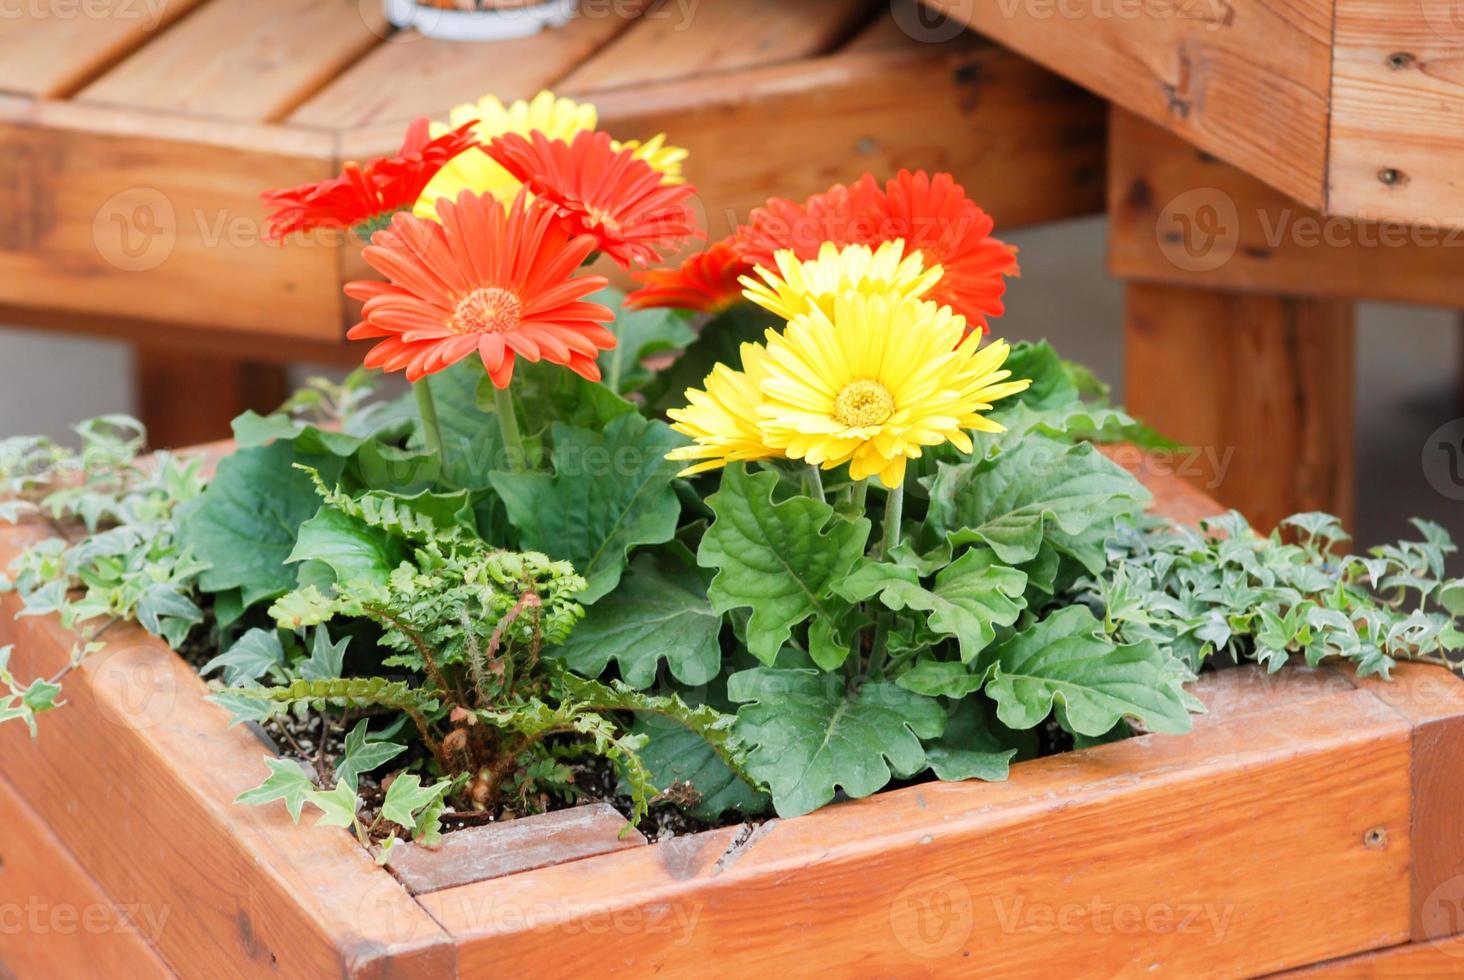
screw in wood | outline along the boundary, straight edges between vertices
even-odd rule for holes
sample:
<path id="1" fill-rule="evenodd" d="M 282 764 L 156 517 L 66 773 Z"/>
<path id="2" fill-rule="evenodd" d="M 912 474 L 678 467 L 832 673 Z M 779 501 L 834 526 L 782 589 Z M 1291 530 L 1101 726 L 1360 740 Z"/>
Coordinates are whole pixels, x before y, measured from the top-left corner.
<path id="1" fill-rule="evenodd" d="M 1377 175 L 1379 180 L 1384 184 L 1388 186 L 1396 186 L 1406 182 L 1406 176 L 1399 170 L 1395 168 L 1384 168 L 1379 170 Z"/>
<path id="2" fill-rule="evenodd" d="M 1385 827 L 1380 826 L 1371 828 L 1364 833 L 1364 844 L 1369 849 L 1377 850 L 1386 847 L 1387 841 L 1387 833 Z"/>

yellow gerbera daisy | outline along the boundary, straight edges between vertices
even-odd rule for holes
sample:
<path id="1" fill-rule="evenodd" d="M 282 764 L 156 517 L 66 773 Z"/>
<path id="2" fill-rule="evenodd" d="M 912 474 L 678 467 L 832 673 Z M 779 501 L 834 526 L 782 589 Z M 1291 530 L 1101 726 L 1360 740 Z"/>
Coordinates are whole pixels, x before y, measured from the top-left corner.
<path id="1" fill-rule="evenodd" d="M 720 467 L 734 461 L 749 461 L 782 455 L 764 444 L 758 409 L 762 399 L 762 385 L 766 375 L 767 352 L 762 345 L 748 342 L 741 345 L 742 371 L 718 363 L 704 381 L 705 390 L 691 389 L 686 390 L 687 408 L 668 410 L 674 429 L 694 439 L 696 444 L 672 450 L 666 457 L 672 460 L 702 460 L 677 474 L 685 476 Z"/>
<path id="2" fill-rule="evenodd" d="M 827 316 L 833 316 L 835 297 L 846 292 L 921 297 L 941 279 L 942 271 L 939 265 L 926 269 L 919 250 L 906 256 L 902 239 L 881 244 L 876 251 L 865 245 L 850 245 L 841 249 L 833 243 L 824 242 L 816 258 L 800 262 L 791 249 L 775 252 L 776 273 L 760 266 L 755 269 L 758 278 L 745 276 L 740 278 L 746 298 L 788 321 L 818 308 Z"/>
<path id="3" fill-rule="evenodd" d="M 979 414 L 997 400 L 1026 389 L 1029 380 L 1006 381 L 1011 372 L 999 369 L 1009 351 L 1004 341 L 980 349 L 981 332 L 966 335 L 964 318 L 943 307 L 908 296 L 865 295 L 852 291 L 836 296 L 832 318 L 819 309 L 796 317 L 782 336 L 769 332 L 760 412 L 764 443 L 790 457 L 829 468 L 850 462 L 850 477 L 857 480 L 877 475 L 886 488 L 901 486 L 908 459 L 921 457 L 923 447 L 949 442 L 965 453 L 973 447 L 966 430 L 1001 432 L 1002 427 Z"/>
<path id="4" fill-rule="evenodd" d="M 448 124 L 432 123 L 431 132 L 434 137 L 476 120 L 472 133 L 483 145 L 508 132 L 526 135 L 537 130 L 552 139 L 570 142 L 579 132 L 596 129 L 598 121 L 596 106 L 558 97 L 543 90 L 530 101 L 518 100 L 507 106 L 494 95 L 486 95 L 474 103 L 461 104 L 450 111 Z M 449 161 L 427 184 L 413 211 L 417 216 L 437 221 L 436 201 L 444 196 L 454 201 L 463 190 L 492 194 L 507 205 L 511 204 L 522 184 L 482 150 L 474 147 Z M 664 133 L 644 142 L 612 143 L 617 150 L 624 146 L 635 148 L 635 155 L 662 173 L 665 183 L 681 183 L 680 166 L 688 151 L 665 144 Z"/>

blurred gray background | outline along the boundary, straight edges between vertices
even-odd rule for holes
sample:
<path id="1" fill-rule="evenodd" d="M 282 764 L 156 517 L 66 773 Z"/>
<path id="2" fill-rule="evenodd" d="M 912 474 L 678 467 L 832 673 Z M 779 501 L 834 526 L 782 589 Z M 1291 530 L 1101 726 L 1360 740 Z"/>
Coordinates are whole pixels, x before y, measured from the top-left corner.
<path id="1" fill-rule="evenodd" d="M 1368 545 L 1408 535 L 1407 517 L 1421 515 L 1447 525 L 1458 540 L 1464 541 L 1464 505 L 1432 490 L 1419 463 L 1427 438 L 1439 425 L 1464 415 L 1460 399 L 1460 374 L 1464 367 L 1464 335 L 1458 312 L 1365 302 L 1360 304 L 1357 397 L 1358 473 L 1358 543 Z M 1049 338 L 1065 356 L 1086 363 L 1112 384 L 1120 401 L 1123 387 L 1122 288 L 1105 274 L 1105 219 L 1098 217 L 1027 229 L 1004 236 L 1021 247 L 1023 277 L 1010 283 L 1006 316 L 995 324 L 997 334 L 1011 338 Z M 7 328 L 0 332 L 0 433 L 42 433 L 65 438 L 70 422 L 105 412 L 134 410 L 134 395 L 129 350 L 125 344 Z M 295 373 L 300 380 L 311 371 L 304 365 Z"/>

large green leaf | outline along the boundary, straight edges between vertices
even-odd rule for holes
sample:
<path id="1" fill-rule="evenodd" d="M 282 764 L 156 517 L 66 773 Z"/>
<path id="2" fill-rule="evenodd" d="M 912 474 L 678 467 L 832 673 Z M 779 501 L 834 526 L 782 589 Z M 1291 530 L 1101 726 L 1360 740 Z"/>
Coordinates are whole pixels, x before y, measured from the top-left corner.
<path id="1" fill-rule="evenodd" d="M 1106 734 L 1124 717 L 1135 718 L 1151 731 L 1177 733 L 1189 730 L 1190 722 L 1185 700 L 1169 669 L 1169 659 L 1150 641 L 1118 647 L 1101 635 L 1099 622 L 1084 605 L 1064 607 L 981 655 L 980 667 L 992 671 L 985 692 L 997 702 L 999 720 L 1016 729 L 1030 729 L 1048 719 L 1056 703 L 1062 707 L 1066 721 L 1074 733 L 1094 737 Z"/>
<path id="2" fill-rule="evenodd" d="M 317 513 L 321 505 L 309 475 L 294 467 L 297 462 L 316 468 L 327 482 L 336 480 L 344 464 L 340 457 L 302 454 L 292 440 L 279 440 L 269 445 L 241 450 L 220 462 L 214 479 L 202 496 L 190 505 L 180 521 L 182 541 L 209 569 L 201 574 L 198 585 L 207 593 L 241 589 L 244 606 L 281 594 L 295 586 L 296 570 L 286 563 L 295 545 L 299 527 Z"/>
<path id="3" fill-rule="evenodd" d="M 845 605 L 833 592 L 863 555 L 871 524 L 865 517 L 851 521 L 835 516 L 832 506 L 803 496 L 775 503 L 772 496 L 778 481 L 774 472 L 749 473 L 742 464 L 734 464 L 724 472 L 720 489 L 707 500 L 717 517 L 700 542 L 698 564 L 718 570 L 708 593 L 718 613 L 744 607 L 754 610 L 747 626 L 748 649 L 764 663 L 770 665 L 791 634 L 792 628 L 810 617 L 820 617 L 830 626 L 838 622 Z"/>
<path id="4" fill-rule="evenodd" d="M 942 465 L 930 485 L 931 502 L 926 524 L 956 544 L 987 543 L 1004 563 L 1015 564 L 1035 559 L 1042 546 L 1046 526 L 1071 539 L 1119 515 L 1142 510 L 1151 497 L 1134 477 L 1100 454 L 1090 443 L 1072 446 L 1033 433 L 993 459 Z"/>
<path id="5" fill-rule="evenodd" d="M 478 402 L 478 387 L 488 379 L 480 359 L 473 356 L 427 378 L 433 396 L 444 446 L 443 480 L 453 487 L 474 490 L 489 487 L 492 473 L 507 466 L 500 430 L 494 418 L 480 410 Z"/>
<path id="6" fill-rule="evenodd" d="M 939 779 L 949 781 L 972 779 L 999 781 L 1007 779 L 1010 761 L 1018 752 L 1016 740 L 1005 736 L 1007 732 L 997 721 L 989 716 L 989 703 L 977 698 L 968 698 L 961 701 L 949 718 L 942 736 L 926 745 L 926 755 L 931 769 Z"/>
<path id="7" fill-rule="evenodd" d="M 778 815 L 788 817 L 809 812 L 833 800 L 836 788 L 857 799 L 883 788 L 893 777 L 909 777 L 928 766 L 921 739 L 934 739 L 942 733 L 947 716 L 936 701 L 885 683 L 867 683 L 851 695 L 842 676 L 811 671 L 758 668 L 737 673 L 729 679 L 729 698 L 744 703 L 738 714 L 736 733 L 748 749 L 747 770 L 769 787 Z"/>
<path id="8" fill-rule="evenodd" d="M 672 365 L 658 373 L 642 390 L 647 404 L 656 415 L 685 404 L 684 392 L 688 388 L 700 388 L 715 364 L 722 362 L 736 368 L 741 365 L 740 347 L 743 342 L 762 342 L 767 330 L 784 325 L 775 315 L 750 303 L 740 303 L 711 319 L 701 328 L 698 336 Z"/>
<path id="9" fill-rule="evenodd" d="M 625 394 L 638 389 L 651 379 L 653 373 L 641 363 L 648 357 L 682 349 L 697 339 L 697 333 L 690 328 L 683 314 L 673 310 L 657 308 L 638 310 L 625 309 L 623 305 L 624 293 L 614 288 L 606 288 L 586 298 L 592 301 L 603 303 L 616 311 L 615 320 L 608 326 L 617 337 L 616 347 L 600 354 L 598 360 L 602 373 L 602 384 L 615 393 Z"/>
<path id="10" fill-rule="evenodd" d="M 610 593 L 619 582 L 631 547 L 667 542 L 675 535 L 681 506 L 672 484 L 676 467 L 664 459 L 666 453 L 684 441 L 665 424 L 647 420 L 635 413 L 614 418 L 601 432 L 554 424 L 553 475 L 534 473 L 494 473 L 493 486 L 506 506 L 509 519 L 521 536 L 524 547 L 570 561 L 589 584 L 580 601 L 589 604 Z"/>
<path id="11" fill-rule="evenodd" d="M 566 643 L 554 651 L 571 669 L 587 677 L 598 677 L 613 658 L 617 663 L 621 677 L 634 688 L 646 689 L 655 682 L 659 663 L 665 659 L 674 678 L 692 687 L 708 683 L 718 672 L 722 658 L 718 638 L 722 617 L 711 608 L 701 576 L 673 559 L 658 562 L 652 555 L 639 555 L 634 561 L 616 589 L 591 606 Z"/>
<path id="12" fill-rule="evenodd" d="M 649 713 L 636 713 L 631 732 L 648 740 L 638 753 L 655 786 L 663 792 L 675 783 L 689 784 L 697 793 L 696 801 L 686 809 L 690 816 L 713 822 L 730 810 L 749 816 L 764 812 L 770 803 L 767 795 L 751 786 L 730 768 L 703 737 L 672 718 Z"/>
<path id="13" fill-rule="evenodd" d="M 927 589 L 918 582 L 915 569 L 901 565 L 866 561 L 836 590 L 849 601 L 860 601 L 877 595 L 888 608 L 898 611 L 908 608 L 930 613 L 926 624 L 933 631 L 958 638 L 962 660 L 969 662 L 996 637 L 996 627 L 1014 624 L 1025 604 L 1022 598 L 1028 579 L 1022 571 L 1000 564 L 991 549 L 970 549 L 937 574 L 932 587 Z"/>
<path id="14" fill-rule="evenodd" d="M 381 529 L 372 527 L 355 518 L 325 505 L 317 515 L 302 525 L 294 549 L 286 560 L 290 562 L 320 561 L 331 568 L 337 581 L 360 580 L 384 585 L 394 569 L 407 559 L 409 551 L 402 541 Z"/>

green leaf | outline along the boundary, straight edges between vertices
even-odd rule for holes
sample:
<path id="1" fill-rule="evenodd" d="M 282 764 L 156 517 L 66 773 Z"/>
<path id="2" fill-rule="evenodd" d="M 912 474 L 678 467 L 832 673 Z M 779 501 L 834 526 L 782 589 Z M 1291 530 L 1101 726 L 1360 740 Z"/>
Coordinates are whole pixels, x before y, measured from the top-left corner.
<path id="1" fill-rule="evenodd" d="M 985 692 L 997 702 L 999 720 L 1016 729 L 1030 729 L 1046 720 L 1057 703 L 1075 733 L 1091 736 L 1104 735 L 1123 717 L 1135 718 L 1151 731 L 1173 733 L 1189 731 L 1190 723 L 1185 704 L 1167 672 L 1168 658 L 1150 641 L 1118 647 L 1100 635 L 1100 624 L 1084 605 L 1062 608 L 982 655 L 981 667 L 993 670 Z"/>
<path id="2" fill-rule="evenodd" d="M 654 415 L 664 414 L 666 409 L 685 405 L 685 389 L 702 387 L 706 378 L 716 363 L 725 363 L 735 367 L 741 364 L 740 346 L 744 341 L 762 342 L 767 329 L 785 326 L 774 314 L 750 303 L 738 303 L 701 326 L 698 338 L 687 346 L 681 356 L 671 365 L 657 374 L 642 390 L 647 404 Z"/>
<path id="3" fill-rule="evenodd" d="M 1010 762 L 1017 753 L 1017 748 L 997 734 L 999 723 L 989 716 L 987 707 L 979 699 L 969 698 L 962 701 L 948 719 L 945 730 L 938 739 L 926 745 L 926 755 L 931 769 L 940 780 L 955 781 L 975 778 L 988 781 L 1002 781 L 1008 777 Z"/>
<path id="4" fill-rule="evenodd" d="M 636 713 L 631 732 L 646 738 L 647 742 L 638 753 L 655 786 L 663 792 L 675 783 L 689 784 L 697 793 L 697 802 L 686 808 L 686 812 L 697 819 L 714 821 L 730 810 L 749 816 L 764 812 L 769 804 L 768 796 L 752 787 L 725 763 L 704 737 L 674 719 L 655 714 Z"/>
<path id="5" fill-rule="evenodd" d="M 922 659 L 896 678 L 897 685 L 906 690 L 928 696 L 943 696 L 959 700 L 983 688 L 988 678 L 989 671 L 974 672 L 967 664 L 957 662 Z"/>
<path id="6" fill-rule="evenodd" d="M 631 414 L 617 417 L 600 432 L 554 424 L 553 476 L 535 473 L 494 473 L 493 486 L 505 504 L 511 522 L 520 533 L 524 548 L 545 552 L 555 559 L 569 560 L 590 585 L 579 599 L 587 605 L 610 593 L 620 581 L 629 550 L 639 545 L 665 543 L 675 535 L 681 505 L 672 486 L 676 466 L 664 460 L 665 453 L 682 443 L 682 438 L 665 425 Z"/>
<path id="7" fill-rule="evenodd" d="M 308 659 L 300 663 L 298 669 L 301 677 L 310 681 L 336 679 L 342 676 L 345 652 L 349 644 L 349 637 L 341 639 L 338 643 L 333 643 L 325 625 L 315 627 L 311 653 Z"/>
<path id="8" fill-rule="evenodd" d="M 284 666 L 285 656 L 277 631 L 256 628 L 248 631 L 226 651 L 209 660 L 198 672 L 205 677 L 221 667 L 225 684 L 232 687 L 255 682 L 273 668 Z"/>
<path id="9" fill-rule="evenodd" d="M 845 607 L 833 592 L 862 556 L 871 526 L 866 517 L 851 521 L 836 517 L 831 506 L 803 496 L 775 503 L 772 496 L 778 481 L 774 472 L 751 474 L 739 463 L 725 470 L 719 491 L 706 500 L 717 516 L 700 543 L 698 564 L 718 570 L 708 594 L 718 613 L 749 606 L 754 612 L 747 626 L 748 649 L 765 664 L 771 664 L 791 634 L 792 628 L 814 615 L 836 623 Z"/>
<path id="10" fill-rule="evenodd" d="M 310 791 L 305 798 L 323 812 L 315 821 L 315 826 L 336 827 L 351 827 L 355 822 L 360 803 L 354 786 L 342 780 L 329 791 Z"/>
<path id="11" fill-rule="evenodd" d="M 341 756 L 336 765 L 336 774 L 340 782 L 349 784 L 353 791 L 357 789 L 360 775 L 373 771 L 406 751 L 407 746 L 387 741 L 373 740 L 369 732 L 369 719 L 363 719 L 346 736 Z"/>
<path id="12" fill-rule="evenodd" d="M 673 676 L 684 685 L 697 686 L 708 683 L 717 673 L 722 658 L 718 639 L 722 617 L 712 609 L 700 576 L 673 560 L 658 560 L 649 554 L 637 557 L 616 589 L 592 606 L 564 644 L 553 652 L 574 671 L 589 678 L 599 677 L 611 659 L 616 660 L 621 677 L 634 688 L 646 689 L 655 682 L 660 661 L 665 660 Z"/>
<path id="13" fill-rule="evenodd" d="M 844 677 L 810 671 L 757 668 L 737 673 L 729 679 L 729 698 L 745 704 L 738 712 L 737 735 L 748 747 L 747 770 L 769 787 L 777 813 L 785 818 L 813 811 L 833 799 L 837 787 L 853 798 L 868 796 L 885 786 L 892 777 L 908 777 L 924 769 L 928 763 L 921 740 L 940 736 L 946 716 L 937 702 L 886 683 L 867 683 L 852 695 L 846 690 Z"/>
<path id="14" fill-rule="evenodd" d="M 293 441 L 278 441 L 268 446 L 241 450 L 221 461 L 214 479 L 202 496 L 190 505 L 180 521 L 181 543 L 210 568 L 199 576 L 199 586 L 208 593 L 242 588 L 245 607 L 283 593 L 295 585 L 295 570 L 286 563 L 294 547 L 300 526 L 319 511 L 320 503 L 309 475 L 293 467 L 298 461 L 316 467 L 327 481 L 337 479 L 344 462 L 337 457 L 302 455 Z"/>
<path id="15" fill-rule="evenodd" d="M 383 803 L 381 813 L 384 818 L 412 830 L 416 830 L 419 814 L 440 800 L 451 786 L 451 782 L 446 780 L 427 786 L 422 786 L 420 776 L 413 774 L 402 774 L 392 781 Z"/>
<path id="16" fill-rule="evenodd" d="M 269 777 L 258 786 L 241 794 L 236 799 L 234 803 L 248 805 L 261 805 L 278 800 L 283 801 L 294 822 L 298 824 L 304 804 L 316 788 L 304 767 L 297 761 L 286 759 L 267 757 L 264 761 L 271 771 Z"/>
<path id="17" fill-rule="evenodd" d="M 492 416 L 480 410 L 478 404 L 478 387 L 488 379 L 479 357 L 471 356 L 445 370 L 429 376 L 427 382 L 433 395 L 444 446 L 442 478 L 450 487 L 474 490 L 489 487 L 492 472 L 507 466 L 499 428 Z"/>
<path id="18" fill-rule="evenodd" d="M 998 563 L 992 550 L 973 548 L 938 573 L 929 591 L 913 579 L 914 569 L 866 560 L 839 590 L 844 597 L 856 602 L 877 594 L 887 607 L 898 612 L 907 608 L 930 612 L 927 625 L 936 633 L 957 637 L 963 661 L 969 662 L 996 637 L 996 627 L 1014 624 L 1025 605 L 1022 597 L 1028 583 L 1025 573 Z"/>
<path id="19" fill-rule="evenodd" d="M 403 543 L 383 530 L 372 527 L 328 505 L 323 505 L 316 516 L 301 525 L 297 541 L 286 562 L 319 561 L 330 567 L 339 581 L 357 580 L 385 584 L 391 572 L 408 558 L 408 550 Z"/>
<path id="20" fill-rule="evenodd" d="M 993 459 L 959 464 L 942 464 L 930 485 L 931 501 L 927 524 L 956 545 L 980 542 L 989 545 L 1004 563 L 1016 564 L 1036 559 L 1044 539 L 1044 529 L 1072 538 L 1117 516 L 1142 511 L 1152 497 L 1134 477 L 1098 453 L 1091 444 L 1071 446 L 1032 434 Z"/>
<path id="21" fill-rule="evenodd" d="M 623 307 L 624 294 L 620 290 L 609 288 L 586 297 L 590 301 L 603 303 L 616 311 L 615 320 L 608 326 L 618 339 L 614 348 L 601 354 L 598 360 L 603 375 L 602 383 L 612 391 L 624 395 L 639 388 L 652 378 L 652 372 L 641 363 L 648 357 L 682 349 L 697 339 L 698 334 L 689 327 L 684 316 L 676 311 L 665 309 L 628 310 Z"/>

